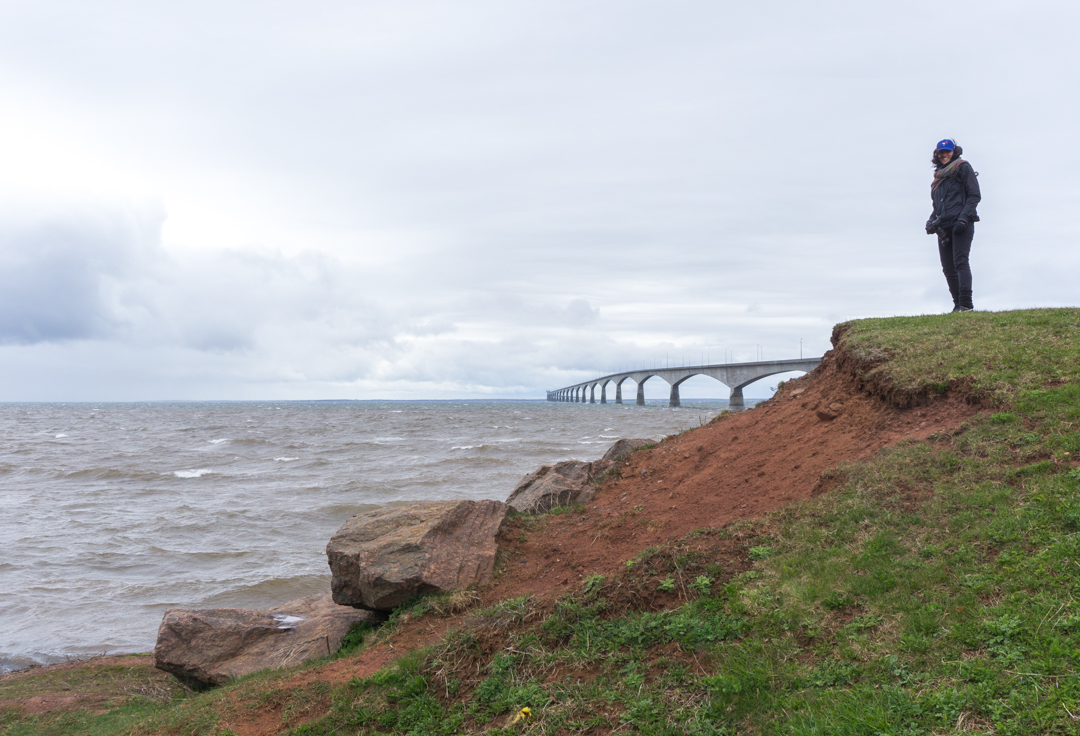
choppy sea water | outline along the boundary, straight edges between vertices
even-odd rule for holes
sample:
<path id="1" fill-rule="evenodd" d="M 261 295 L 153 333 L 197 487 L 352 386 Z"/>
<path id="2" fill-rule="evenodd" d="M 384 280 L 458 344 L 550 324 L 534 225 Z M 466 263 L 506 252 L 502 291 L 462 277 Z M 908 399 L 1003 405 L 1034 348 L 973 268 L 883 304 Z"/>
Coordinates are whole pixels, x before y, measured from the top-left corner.
<path id="1" fill-rule="evenodd" d="M 595 460 L 619 437 L 658 437 L 702 424 L 724 409 L 726 401 L 686 401 L 675 410 L 660 402 L 639 406 L 510 401 L 146 403 L 120 404 L 0 404 L 0 671 L 94 654 L 151 651 L 163 612 L 172 607 L 267 607 L 330 588 L 324 547 L 335 530 L 351 515 L 380 505 L 421 500 L 506 498 L 523 475 L 543 464 L 569 459 Z"/>

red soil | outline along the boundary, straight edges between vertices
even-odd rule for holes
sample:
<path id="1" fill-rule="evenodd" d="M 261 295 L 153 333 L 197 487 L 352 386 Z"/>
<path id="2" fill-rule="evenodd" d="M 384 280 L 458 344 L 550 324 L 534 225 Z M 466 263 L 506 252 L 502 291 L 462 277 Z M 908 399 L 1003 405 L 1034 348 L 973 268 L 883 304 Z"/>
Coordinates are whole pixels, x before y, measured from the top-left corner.
<path id="1" fill-rule="evenodd" d="M 486 603 L 528 593 L 543 598 L 571 589 L 577 580 L 594 573 L 608 573 L 646 547 L 676 539 L 697 528 L 719 527 L 735 520 L 758 517 L 791 502 L 812 497 L 832 488 L 822 472 L 843 462 L 862 458 L 903 439 L 922 440 L 937 432 L 951 432 L 978 410 L 957 399 L 942 400 L 922 407 L 899 409 L 855 387 L 857 382 L 831 351 L 816 372 L 787 383 L 773 399 L 746 412 L 726 415 L 699 429 L 669 438 L 652 449 L 637 452 L 626 461 L 619 476 L 605 480 L 584 513 L 548 517 L 540 534 L 527 534 L 520 523 L 505 525 L 500 546 L 510 553 L 506 572 L 481 592 Z"/>

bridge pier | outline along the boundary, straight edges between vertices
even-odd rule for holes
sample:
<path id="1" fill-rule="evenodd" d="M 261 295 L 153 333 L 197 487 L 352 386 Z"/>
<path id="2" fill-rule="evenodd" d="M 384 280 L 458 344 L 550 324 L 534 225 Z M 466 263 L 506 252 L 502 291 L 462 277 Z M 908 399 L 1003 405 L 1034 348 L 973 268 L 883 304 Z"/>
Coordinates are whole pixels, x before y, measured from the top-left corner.
<path id="1" fill-rule="evenodd" d="M 729 400 L 728 409 L 731 411 L 740 411 L 745 409 L 742 387 L 732 388 Z"/>
<path id="2" fill-rule="evenodd" d="M 636 404 L 640 406 L 645 405 L 644 388 L 644 381 L 642 381 L 637 384 L 637 393 Z"/>
<path id="3" fill-rule="evenodd" d="M 623 404 L 622 395 L 622 381 L 616 383 L 616 387 L 615 404 Z"/>
<path id="4" fill-rule="evenodd" d="M 596 403 L 595 396 L 595 383 L 589 387 L 589 394 L 590 396 L 589 403 Z"/>
<path id="5" fill-rule="evenodd" d="M 602 404 L 607 404 L 606 393 L 606 381 L 601 387 L 601 391 L 600 402 Z"/>
<path id="6" fill-rule="evenodd" d="M 680 407 L 681 405 L 678 382 L 671 385 L 669 401 L 669 407 Z"/>

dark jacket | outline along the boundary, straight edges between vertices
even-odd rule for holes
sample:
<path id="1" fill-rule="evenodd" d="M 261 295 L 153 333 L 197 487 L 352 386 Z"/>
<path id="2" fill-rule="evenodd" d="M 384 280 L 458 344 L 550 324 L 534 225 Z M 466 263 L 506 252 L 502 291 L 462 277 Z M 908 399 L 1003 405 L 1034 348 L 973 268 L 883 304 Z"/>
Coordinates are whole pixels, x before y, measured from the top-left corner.
<path id="1" fill-rule="evenodd" d="M 976 209 L 981 197 L 977 176 L 969 163 L 965 161 L 959 165 L 957 173 L 942 180 L 937 189 L 931 192 L 933 207 L 931 218 L 939 218 L 942 226 L 949 226 L 961 217 L 971 222 L 979 221 Z"/>

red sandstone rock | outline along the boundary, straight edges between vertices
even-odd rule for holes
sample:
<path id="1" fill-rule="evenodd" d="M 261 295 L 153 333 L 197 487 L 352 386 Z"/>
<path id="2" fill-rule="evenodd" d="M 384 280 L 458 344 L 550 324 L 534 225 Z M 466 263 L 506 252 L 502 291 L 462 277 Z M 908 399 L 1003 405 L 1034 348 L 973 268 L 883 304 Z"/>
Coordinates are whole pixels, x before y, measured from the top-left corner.
<path id="1" fill-rule="evenodd" d="M 616 462 L 625 458 L 638 449 L 656 443 L 648 439 L 619 439 L 600 460 L 592 462 L 566 461 L 552 466 L 546 465 L 525 476 L 507 499 L 506 503 L 519 513 L 532 514 L 545 513 L 554 507 L 588 503 L 594 496 L 593 482 Z"/>
<path id="2" fill-rule="evenodd" d="M 830 421 L 837 418 L 843 412 L 843 405 L 834 401 L 826 408 L 818 408 L 815 412 L 818 418 L 823 421 Z"/>
<path id="3" fill-rule="evenodd" d="M 354 623 L 379 620 L 377 614 L 335 604 L 329 593 L 306 597 L 266 610 L 232 608 L 210 609 L 172 609 L 167 611 L 159 628 L 154 654 L 154 666 L 190 684 L 220 685 L 234 678 L 265 669 L 290 666 L 335 652 Z"/>
<path id="4" fill-rule="evenodd" d="M 374 510 L 353 516 L 332 537 L 327 547 L 328 560 L 333 575 L 331 585 L 334 601 L 339 604 L 375 610 L 390 610 L 416 595 L 464 588 L 484 582 L 493 571 L 496 549 L 496 535 L 510 507 L 497 500 L 420 503 Z"/>
<path id="5" fill-rule="evenodd" d="M 601 460 L 596 462 L 566 461 L 553 466 L 545 465 L 525 476 L 507 499 L 506 503 L 519 513 L 530 514 L 544 513 L 555 507 L 586 503 L 592 499 L 594 492 L 590 483 L 613 463 L 607 460 Z"/>

